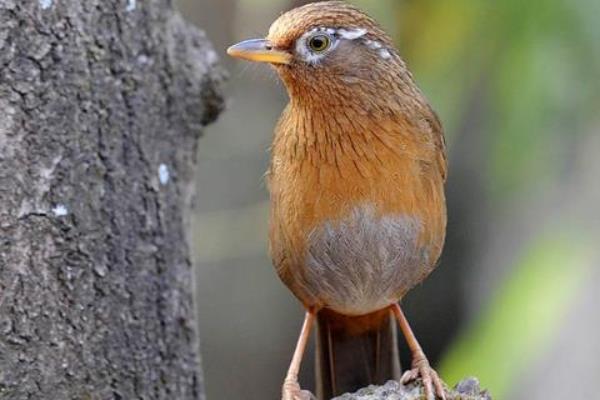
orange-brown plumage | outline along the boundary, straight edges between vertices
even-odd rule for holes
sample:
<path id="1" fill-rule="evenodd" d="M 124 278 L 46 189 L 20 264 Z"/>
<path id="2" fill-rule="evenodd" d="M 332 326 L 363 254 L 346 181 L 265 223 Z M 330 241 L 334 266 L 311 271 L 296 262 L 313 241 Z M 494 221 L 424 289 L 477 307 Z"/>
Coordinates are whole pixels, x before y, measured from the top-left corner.
<path id="1" fill-rule="evenodd" d="M 335 120 L 310 116 L 294 110 L 293 105 L 286 110 L 276 131 L 272 152 L 273 160 L 269 179 L 272 203 L 270 240 L 273 259 L 279 273 L 284 281 L 308 308 L 328 307 L 296 287 L 295 275 L 305 268 L 306 241 L 312 231 L 325 221 L 336 222 L 347 216 L 354 207 L 367 203 L 375 204 L 376 215 L 396 214 L 415 216 L 421 219 L 423 227 L 418 244 L 432 246 L 429 265 L 421 265 L 423 278 L 430 271 L 439 256 L 443 242 L 446 222 L 443 189 L 445 165 L 434 140 L 438 132 L 431 132 L 429 138 L 400 115 L 390 115 L 379 121 L 368 115 L 355 115 L 353 119 L 337 116 Z M 398 288 L 398 300 L 410 288 Z"/>
<path id="2" fill-rule="evenodd" d="M 272 150 L 272 162 L 268 177 L 271 196 L 270 249 L 274 264 L 280 277 L 311 313 L 320 312 L 320 331 L 325 326 L 330 335 L 345 326 L 345 336 L 366 336 L 385 328 L 382 318 L 390 317 L 389 309 L 432 271 L 442 250 L 446 225 L 444 186 L 446 175 L 445 146 L 440 122 L 417 87 L 389 37 L 375 21 L 356 8 L 340 1 L 309 4 L 282 15 L 272 26 L 265 40 L 245 42 L 230 49 L 232 55 L 273 64 L 289 93 L 290 101 L 276 127 Z M 417 359 L 422 352 L 411 332 L 405 332 Z M 330 359 L 336 340 L 324 335 Z M 419 373 L 428 375 L 429 367 L 422 355 Z M 300 362 L 295 358 L 286 382 L 294 381 L 295 364 Z M 284 388 L 284 398 L 290 398 L 295 392 Z M 336 376 L 329 371 L 328 380 Z"/>

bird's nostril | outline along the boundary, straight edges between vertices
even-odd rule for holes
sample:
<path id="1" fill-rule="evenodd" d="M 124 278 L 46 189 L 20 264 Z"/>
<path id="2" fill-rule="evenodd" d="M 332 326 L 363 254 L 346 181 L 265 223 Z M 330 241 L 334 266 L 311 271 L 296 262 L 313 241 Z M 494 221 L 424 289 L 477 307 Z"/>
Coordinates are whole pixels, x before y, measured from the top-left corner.
<path id="1" fill-rule="evenodd" d="M 265 44 L 265 48 L 267 51 L 271 51 L 273 48 L 273 46 L 269 44 L 267 44 L 266 46 Z"/>

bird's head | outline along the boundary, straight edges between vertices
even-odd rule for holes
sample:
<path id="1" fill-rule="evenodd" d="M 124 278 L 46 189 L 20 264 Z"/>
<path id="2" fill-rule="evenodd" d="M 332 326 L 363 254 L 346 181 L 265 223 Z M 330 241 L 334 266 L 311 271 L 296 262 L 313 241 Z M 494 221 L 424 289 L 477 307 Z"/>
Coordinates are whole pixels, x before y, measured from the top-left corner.
<path id="1" fill-rule="evenodd" d="M 282 15 L 274 22 L 265 38 L 244 41 L 228 48 L 228 54 L 234 57 L 256 62 L 268 63 L 274 66 L 287 88 L 291 98 L 296 101 L 321 99 L 329 97 L 331 103 L 360 101 L 361 96 L 373 102 L 387 93 L 401 93 L 407 90 L 398 90 L 398 84 L 412 86 L 412 79 L 389 37 L 376 21 L 357 8 L 342 1 L 325 1 L 310 4 L 294 9 Z M 394 100 L 384 95 L 386 102 Z"/>

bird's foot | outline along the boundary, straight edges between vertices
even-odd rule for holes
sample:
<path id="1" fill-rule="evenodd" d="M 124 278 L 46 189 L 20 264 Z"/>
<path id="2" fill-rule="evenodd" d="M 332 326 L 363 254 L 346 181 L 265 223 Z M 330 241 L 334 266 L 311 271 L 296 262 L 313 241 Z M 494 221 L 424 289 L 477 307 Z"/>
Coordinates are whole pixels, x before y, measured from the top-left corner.
<path id="1" fill-rule="evenodd" d="M 282 400 L 317 400 L 311 392 L 306 390 L 302 390 L 298 382 L 293 380 L 286 379 L 283 385 L 282 392 Z"/>
<path id="2" fill-rule="evenodd" d="M 405 372 L 401 378 L 401 383 L 404 384 L 415 380 L 419 378 L 422 380 L 425 393 L 425 398 L 428 400 L 435 400 L 436 396 L 442 400 L 446 400 L 445 390 L 443 382 L 435 370 L 432 369 L 428 361 L 425 357 L 420 357 L 420 358 L 413 360 L 413 368 Z"/>

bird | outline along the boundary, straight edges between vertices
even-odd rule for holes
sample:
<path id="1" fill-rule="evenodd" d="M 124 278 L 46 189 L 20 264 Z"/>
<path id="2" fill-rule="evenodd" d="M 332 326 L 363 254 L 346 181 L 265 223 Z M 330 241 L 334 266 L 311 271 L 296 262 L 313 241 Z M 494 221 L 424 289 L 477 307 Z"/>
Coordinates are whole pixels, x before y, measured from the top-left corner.
<path id="1" fill-rule="evenodd" d="M 287 91 L 289 101 L 275 127 L 267 180 L 270 195 L 269 250 L 277 275 L 307 310 L 291 362 L 282 386 L 282 400 L 301 400 L 310 398 L 309 392 L 300 387 L 297 377 L 313 326 L 317 325 L 317 396 L 326 399 L 370 384 L 384 383 L 391 378 L 405 383 L 421 378 L 426 399 L 446 398 L 443 381 L 429 363 L 399 304 L 408 291 L 423 281 L 438 264 L 445 238 L 447 215 L 444 189 L 447 173 L 446 145 L 440 120 L 419 88 L 391 38 L 374 19 L 354 5 L 338 0 L 311 3 L 285 12 L 273 22 L 266 37 L 242 41 L 226 49 L 230 56 L 249 61 L 271 64 Z M 397 326 L 402 331 L 412 355 L 412 367 L 401 375 L 398 358 Z"/>

